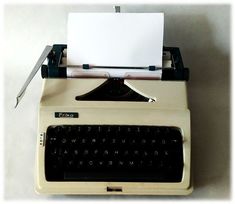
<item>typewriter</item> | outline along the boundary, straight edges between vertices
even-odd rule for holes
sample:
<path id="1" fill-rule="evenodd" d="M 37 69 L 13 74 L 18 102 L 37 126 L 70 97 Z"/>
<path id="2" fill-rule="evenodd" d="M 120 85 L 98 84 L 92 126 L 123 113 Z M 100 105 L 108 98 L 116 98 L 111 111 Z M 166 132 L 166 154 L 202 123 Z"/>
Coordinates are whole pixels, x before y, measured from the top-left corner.
<path id="1" fill-rule="evenodd" d="M 86 194 L 109 195 L 186 195 L 191 193 L 193 189 L 191 177 L 191 147 L 190 124 L 190 112 L 188 108 L 186 82 L 189 78 L 189 69 L 184 67 L 179 48 L 173 47 L 163 47 L 163 61 L 162 76 L 160 80 L 149 80 L 138 78 L 117 78 L 95 77 L 65 78 L 68 71 L 66 63 L 66 55 L 67 45 L 57 44 L 46 47 L 29 78 L 35 74 L 40 67 L 43 80 L 43 87 L 39 113 L 35 178 L 36 182 L 36 192 L 50 194 L 75 194 L 82 195 Z M 21 98 L 27 86 L 32 79 L 28 79 L 17 99 Z M 47 57 L 47 64 L 41 64 Z M 85 70 L 90 65 L 84 65 Z"/>

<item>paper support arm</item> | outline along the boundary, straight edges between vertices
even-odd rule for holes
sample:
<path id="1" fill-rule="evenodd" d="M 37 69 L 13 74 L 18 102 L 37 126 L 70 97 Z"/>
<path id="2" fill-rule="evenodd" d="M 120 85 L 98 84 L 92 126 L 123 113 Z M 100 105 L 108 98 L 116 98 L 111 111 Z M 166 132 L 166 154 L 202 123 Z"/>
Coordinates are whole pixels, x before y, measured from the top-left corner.
<path id="1" fill-rule="evenodd" d="M 30 74 L 29 75 L 26 81 L 18 94 L 16 98 L 16 103 L 15 108 L 16 108 L 20 101 L 23 97 L 26 90 L 29 84 L 36 74 L 47 57 L 50 52 L 51 52 L 52 48 L 52 46 L 47 45 L 39 58 Z"/>

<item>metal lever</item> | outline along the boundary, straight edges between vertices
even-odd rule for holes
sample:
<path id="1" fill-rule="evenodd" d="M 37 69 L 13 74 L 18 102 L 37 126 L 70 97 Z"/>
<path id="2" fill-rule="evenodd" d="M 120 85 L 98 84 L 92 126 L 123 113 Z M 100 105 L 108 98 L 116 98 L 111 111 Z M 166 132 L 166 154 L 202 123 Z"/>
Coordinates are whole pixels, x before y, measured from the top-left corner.
<path id="1" fill-rule="evenodd" d="M 27 87 L 38 71 L 52 49 L 52 46 L 47 45 L 39 58 L 33 69 L 29 75 L 26 81 L 18 94 L 16 98 L 16 103 L 15 108 L 16 108 L 20 101 L 22 99 L 27 88 Z"/>

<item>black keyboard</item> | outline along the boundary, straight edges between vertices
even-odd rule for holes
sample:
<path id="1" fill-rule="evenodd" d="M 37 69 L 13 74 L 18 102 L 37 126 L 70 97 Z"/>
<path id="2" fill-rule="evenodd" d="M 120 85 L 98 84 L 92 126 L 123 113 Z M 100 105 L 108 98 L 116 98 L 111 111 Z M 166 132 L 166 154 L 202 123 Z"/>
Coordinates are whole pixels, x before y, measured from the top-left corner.
<path id="1" fill-rule="evenodd" d="M 182 136 L 179 128 L 162 126 L 137 126 L 115 125 L 60 125 L 58 126 L 49 126 L 46 133 L 45 154 L 45 175 L 47 181 L 106 181 L 129 182 L 180 182 L 182 178 L 183 166 L 183 153 Z"/>

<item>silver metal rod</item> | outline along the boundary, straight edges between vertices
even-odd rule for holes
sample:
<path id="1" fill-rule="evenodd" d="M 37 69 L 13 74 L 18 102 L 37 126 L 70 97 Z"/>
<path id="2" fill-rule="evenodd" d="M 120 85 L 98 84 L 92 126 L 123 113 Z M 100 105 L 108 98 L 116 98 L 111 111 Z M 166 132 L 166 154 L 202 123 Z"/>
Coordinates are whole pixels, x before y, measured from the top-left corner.
<path id="1" fill-rule="evenodd" d="M 100 68 L 105 69 L 140 69 L 147 70 L 150 68 L 148 67 L 136 67 L 120 66 L 97 66 L 89 65 L 89 69 L 102 69 Z M 73 68 L 83 68 L 83 65 L 60 65 L 57 67 L 62 68 L 68 68 L 66 67 L 70 68 L 68 67 Z M 160 67 L 156 67 L 155 70 L 162 70 L 162 68 Z"/>
<path id="2" fill-rule="evenodd" d="M 29 75 L 26 81 L 18 94 L 16 98 L 16 103 L 15 108 L 16 108 L 20 101 L 23 97 L 26 90 L 29 84 L 36 74 L 45 60 L 52 49 L 52 46 L 47 45 L 43 51 L 41 55 L 35 65 L 33 69 Z"/>

